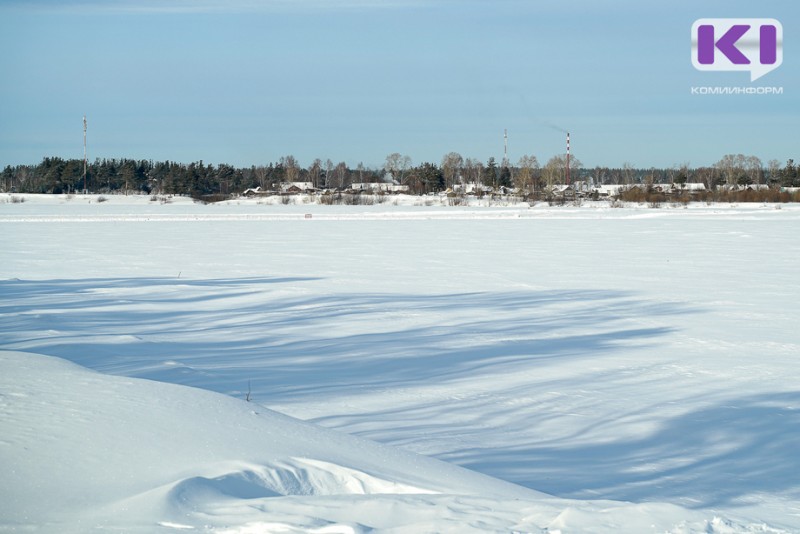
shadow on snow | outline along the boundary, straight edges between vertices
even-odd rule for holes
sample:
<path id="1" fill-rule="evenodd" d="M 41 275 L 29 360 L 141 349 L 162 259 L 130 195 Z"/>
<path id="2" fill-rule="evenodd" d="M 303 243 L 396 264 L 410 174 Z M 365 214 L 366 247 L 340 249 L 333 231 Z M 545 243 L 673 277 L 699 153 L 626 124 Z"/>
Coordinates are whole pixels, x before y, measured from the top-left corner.
<path id="1" fill-rule="evenodd" d="M 702 508 L 748 504 L 746 494 L 763 493 L 786 493 L 789 499 L 800 499 L 800 392 L 788 391 L 742 397 L 693 411 L 669 420 L 656 431 L 632 440 L 577 446 L 513 446 L 487 455 L 476 449 L 456 451 L 443 458 L 475 470 L 506 478 L 520 484 L 563 497 L 582 498 L 603 498 L 636 502 L 649 501 L 681 502 L 684 506 Z"/>
<path id="2" fill-rule="evenodd" d="M 134 278 L 36 281 L 0 280 L 0 348 L 58 356 L 100 371 L 185 384 L 243 397 L 250 381 L 255 399 L 266 405 L 297 402 L 312 394 L 316 399 L 384 389 L 446 384 L 483 375 L 507 376 L 571 360 L 586 361 L 654 344 L 674 330 L 656 325 L 643 327 L 639 320 L 698 312 L 682 304 L 646 301 L 624 291 L 564 290 L 419 295 L 358 293 L 325 286 L 325 280 L 313 278 L 259 278 L 225 279 Z M 511 442 L 499 449 L 454 448 L 440 458 L 560 496 L 609 498 L 636 501 L 712 495 L 714 499 L 696 503 L 701 507 L 734 503 L 741 492 L 784 490 L 798 486 L 795 473 L 800 471 L 798 393 L 775 393 L 709 407 L 668 420 L 659 430 L 635 440 L 579 445 Z M 425 424 L 436 425 L 436 410 Z M 425 431 L 419 420 L 415 431 Z"/>
<path id="3" fill-rule="evenodd" d="M 672 331 L 664 327 L 641 328 L 619 322 L 625 318 L 687 313 L 685 305 L 642 302 L 623 292 L 597 291 L 518 291 L 511 293 L 480 293 L 417 295 L 333 293 L 326 289 L 321 296 L 288 296 L 286 292 L 308 294 L 295 288 L 319 280 L 310 278 L 261 278 L 194 280 L 163 278 L 32 281 L 0 281 L 0 292 L 5 296 L 0 307 L 0 348 L 52 354 L 103 372 L 174 382 L 239 395 L 250 381 L 258 398 L 284 402 L 311 392 L 317 395 L 363 387 L 395 387 L 443 382 L 482 372 L 513 370 L 514 366 L 543 365 L 566 358 L 592 358 L 636 342 L 647 343 Z"/>

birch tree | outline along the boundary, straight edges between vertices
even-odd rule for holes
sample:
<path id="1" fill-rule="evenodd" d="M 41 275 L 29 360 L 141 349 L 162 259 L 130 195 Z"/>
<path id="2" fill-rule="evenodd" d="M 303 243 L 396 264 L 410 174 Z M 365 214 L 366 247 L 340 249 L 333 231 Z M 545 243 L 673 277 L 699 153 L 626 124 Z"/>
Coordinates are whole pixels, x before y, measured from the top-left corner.
<path id="1" fill-rule="evenodd" d="M 755 156 L 749 156 L 745 158 L 745 171 L 751 183 L 760 184 L 763 182 L 763 168 L 761 160 Z"/>
<path id="2" fill-rule="evenodd" d="M 459 178 L 464 161 L 462 156 L 456 152 L 450 152 L 443 157 L 441 165 L 441 170 L 443 174 L 446 188 L 453 188 L 458 178 Z"/>
<path id="3" fill-rule="evenodd" d="M 556 183 L 565 183 L 566 169 L 566 154 L 562 154 L 551 157 L 545 166 L 542 170 L 542 176 L 548 188 L 552 188 Z M 582 167 L 582 163 L 574 156 L 570 155 L 570 169 L 578 169 Z"/>
<path id="4" fill-rule="evenodd" d="M 767 164 L 769 175 L 769 182 L 780 182 L 780 175 L 781 163 L 776 159 L 771 159 Z"/>
<path id="5" fill-rule="evenodd" d="M 281 158 L 280 163 L 284 169 L 286 183 L 287 182 L 291 183 L 299 181 L 300 169 L 299 165 L 295 157 L 291 155 L 286 156 Z"/>
<path id="6" fill-rule="evenodd" d="M 409 156 L 398 153 L 392 153 L 386 157 L 384 168 L 386 172 L 391 174 L 394 180 L 399 183 L 404 183 L 405 173 L 411 166 L 411 159 Z"/>
<path id="7" fill-rule="evenodd" d="M 729 154 L 722 157 L 715 165 L 715 166 L 720 172 L 728 185 L 733 185 L 737 184 L 738 178 L 742 176 L 745 172 L 746 159 L 744 155 L 740 154 Z"/>
<path id="8" fill-rule="evenodd" d="M 533 192 L 535 189 L 535 173 L 539 168 L 539 164 L 537 158 L 532 155 L 522 155 L 518 162 L 519 171 L 514 178 L 514 187 L 523 192 Z"/>
<path id="9" fill-rule="evenodd" d="M 320 182 L 322 166 L 322 161 L 317 157 L 308 168 L 308 175 L 313 187 L 318 189 L 320 186 Z"/>

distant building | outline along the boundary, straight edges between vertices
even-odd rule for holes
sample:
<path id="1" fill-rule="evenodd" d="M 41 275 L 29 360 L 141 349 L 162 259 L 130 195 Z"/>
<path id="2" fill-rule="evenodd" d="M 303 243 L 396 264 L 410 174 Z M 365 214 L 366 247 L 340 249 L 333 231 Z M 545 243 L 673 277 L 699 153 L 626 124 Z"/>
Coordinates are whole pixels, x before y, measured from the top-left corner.
<path id="1" fill-rule="evenodd" d="M 280 182 L 279 187 L 280 193 L 285 194 L 289 194 L 310 193 L 315 191 L 315 189 L 312 182 Z"/>
<path id="2" fill-rule="evenodd" d="M 755 191 L 764 190 L 769 190 L 769 184 L 722 184 L 717 186 L 718 190 L 728 191 L 730 192 L 751 190 Z"/>
<path id="3" fill-rule="evenodd" d="M 260 186 L 259 186 L 255 188 L 250 188 L 244 191 L 242 195 L 247 197 L 262 196 L 272 194 L 275 192 L 262 190 Z"/>
<path id="4" fill-rule="evenodd" d="M 349 189 L 355 192 L 370 192 L 375 193 L 379 192 L 384 193 L 407 193 L 409 190 L 409 186 L 385 182 L 378 182 L 374 183 L 352 183 Z"/>
<path id="5" fill-rule="evenodd" d="M 622 191 L 629 187 L 625 185 L 613 184 L 604 184 L 602 185 L 597 185 L 593 188 L 592 193 L 597 195 L 598 198 L 614 198 L 619 197 Z"/>
<path id="6" fill-rule="evenodd" d="M 473 182 L 462 184 L 454 184 L 452 190 L 453 192 L 457 193 L 472 194 L 485 193 L 489 193 L 493 192 L 493 187 L 486 185 L 477 184 Z"/>
<path id="7" fill-rule="evenodd" d="M 686 191 L 692 193 L 702 193 L 707 191 L 706 187 L 704 183 L 697 183 L 687 182 L 682 184 L 678 183 L 670 184 L 671 191 L 667 192 L 675 192 Z"/>
<path id="8" fill-rule="evenodd" d="M 750 184 L 746 186 L 747 191 L 748 190 L 759 191 L 769 190 L 770 188 L 768 184 Z"/>

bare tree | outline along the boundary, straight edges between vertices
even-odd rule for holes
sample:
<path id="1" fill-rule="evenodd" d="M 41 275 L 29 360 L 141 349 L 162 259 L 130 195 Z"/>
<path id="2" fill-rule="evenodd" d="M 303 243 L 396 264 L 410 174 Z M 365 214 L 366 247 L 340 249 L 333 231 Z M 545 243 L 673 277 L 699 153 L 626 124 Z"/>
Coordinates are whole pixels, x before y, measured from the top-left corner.
<path id="1" fill-rule="evenodd" d="M 762 173 L 762 165 L 760 159 L 754 156 L 746 156 L 742 154 L 730 154 L 724 156 L 717 165 L 722 171 L 728 184 L 736 184 L 742 181 L 748 181 L 754 183 L 760 183 Z"/>
<path id="2" fill-rule="evenodd" d="M 561 154 L 550 158 L 542 171 L 542 176 L 548 188 L 552 188 L 554 184 L 564 182 L 566 174 L 566 154 Z M 582 163 L 576 157 L 571 155 L 570 158 L 570 168 L 582 168 Z"/>
<path id="3" fill-rule="evenodd" d="M 781 163 L 776 159 L 771 159 L 767 164 L 769 175 L 769 181 L 774 182 L 780 182 L 780 177 Z"/>
<path id="4" fill-rule="evenodd" d="M 338 188 L 342 188 L 349 184 L 347 182 L 348 172 L 349 170 L 345 162 L 339 162 L 335 168 L 333 173 L 335 186 Z"/>
<path id="5" fill-rule="evenodd" d="M 486 175 L 485 166 L 484 162 L 477 160 L 475 168 L 475 177 L 474 184 L 480 188 L 483 186 L 488 186 L 489 184 L 483 180 L 485 175 Z"/>
<path id="6" fill-rule="evenodd" d="M 633 177 L 633 167 L 631 163 L 625 160 L 622 167 L 622 171 L 625 185 L 631 185 Z"/>
<path id="7" fill-rule="evenodd" d="M 24 189 L 31 179 L 31 177 L 35 177 L 35 173 L 31 171 L 30 167 L 24 165 L 17 168 L 16 176 L 17 186 L 20 190 L 24 190 Z M 14 187 L 13 180 L 12 182 L 12 187 Z"/>
<path id="8" fill-rule="evenodd" d="M 261 189 L 263 190 L 267 188 L 266 180 L 268 175 L 266 166 L 261 165 L 252 167 L 252 172 L 254 177 L 257 181 Z"/>
<path id="9" fill-rule="evenodd" d="M 441 165 L 441 169 L 444 177 L 446 188 L 452 188 L 455 184 L 461 173 L 464 162 L 463 157 L 456 152 L 450 152 L 443 157 Z"/>
<path id="10" fill-rule="evenodd" d="M 519 171 L 514 178 L 514 187 L 521 191 L 528 192 L 533 192 L 535 189 L 535 173 L 539 168 L 539 164 L 537 158 L 532 155 L 524 155 L 520 157 L 518 164 Z"/>
<path id="11" fill-rule="evenodd" d="M 565 158 L 562 163 L 560 156 L 553 156 L 548 161 L 542 170 L 542 175 L 546 188 L 551 189 L 557 183 L 561 182 L 564 175 L 561 169 L 565 169 Z"/>
<path id="12" fill-rule="evenodd" d="M 299 181 L 300 167 L 295 157 L 291 155 L 280 158 L 280 163 L 283 167 L 285 171 L 285 177 L 286 181 L 291 183 Z"/>
<path id="13" fill-rule="evenodd" d="M 716 169 L 712 167 L 701 167 L 695 169 L 694 172 L 695 179 L 704 184 L 708 190 L 713 190 L 716 177 Z"/>
<path id="14" fill-rule="evenodd" d="M 332 187 L 333 175 L 333 170 L 334 166 L 333 162 L 329 159 L 327 159 L 325 165 L 326 172 L 325 179 L 325 187 Z"/>
<path id="15" fill-rule="evenodd" d="M 652 168 L 644 175 L 643 180 L 643 182 L 649 187 L 650 187 L 654 184 L 656 179 L 655 174 L 655 170 L 656 169 Z"/>
<path id="16" fill-rule="evenodd" d="M 761 160 L 755 156 L 749 156 L 745 158 L 745 168 L 747 176 L 752 183 L 759 184 L 763 183 L 763 168 Z"/>
<path id="17" fill-rule="evenodd" d="M 308 168 L 308 175 L 313 187 L 318 189 L 320 186 L 320 181 L 322 165 L 322 161 L 317 157 Z"/>
<path id="18" fill-rule="evenodd" d="M 744 155 L 740 154 L 728 154 L 715 164 L 715 166 L 720 172 L 728 185 L 735 185 L 739 177 L 743 176 L 746 163 L 746 159 Z"/>
<path id="19" fill-rule="evenodd" d="M 604 184 L 609 174 L 609 169 L 604 167 L 597 166 L 594 171 L 593 175 L 596 185 L 600 185 Z"/>
<path id="20" fill-rule="evenodd" d="M 405 173 L 411 166 L 411 159 L 409 156 L 398 153 L 392 153 L 386 157 L 386 160 L 384 166 L 384 170 L 392 175 L 393 180 L 399 183 L 404 183 L 404 177 Z"/>
<path id="21" fill-rule="evenodd" d="M 467 158 L 464 162 L 462 166 L 464 177 L 467 183 L 480 184 L 481 182 L 480 178 L 482 174 L 483 166 L 482 162 L 474 158 Z"/>

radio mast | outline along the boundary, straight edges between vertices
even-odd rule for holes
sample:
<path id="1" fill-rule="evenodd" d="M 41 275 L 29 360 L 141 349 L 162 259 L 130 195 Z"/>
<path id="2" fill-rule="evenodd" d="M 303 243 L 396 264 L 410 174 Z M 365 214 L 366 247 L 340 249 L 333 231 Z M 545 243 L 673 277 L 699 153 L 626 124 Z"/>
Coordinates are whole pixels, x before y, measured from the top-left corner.
<path id="1" fill-rule="evenodd" d="M 85 114 L 83 117 L 83 132 L 84 150 L 83 173 L 83 189 L 84 194 L 88 194 L 87 185 L 87 120 Z"/>
<path id="2" fill-rule="evenodd" d="M 502 167 L 508 167 L 509 165 L 508 154 L 507 148 L 508 150 L 508 142 L 507 129 L 504 129 L 504 155 L 502 163 Z"/>
<path id="3" fill-rule="evenodd" d="M 567 150 L 566 155 L 566 185 L 570 185 L 570 135 L 567 131 L 566 140 L 566 146 Z"/>

